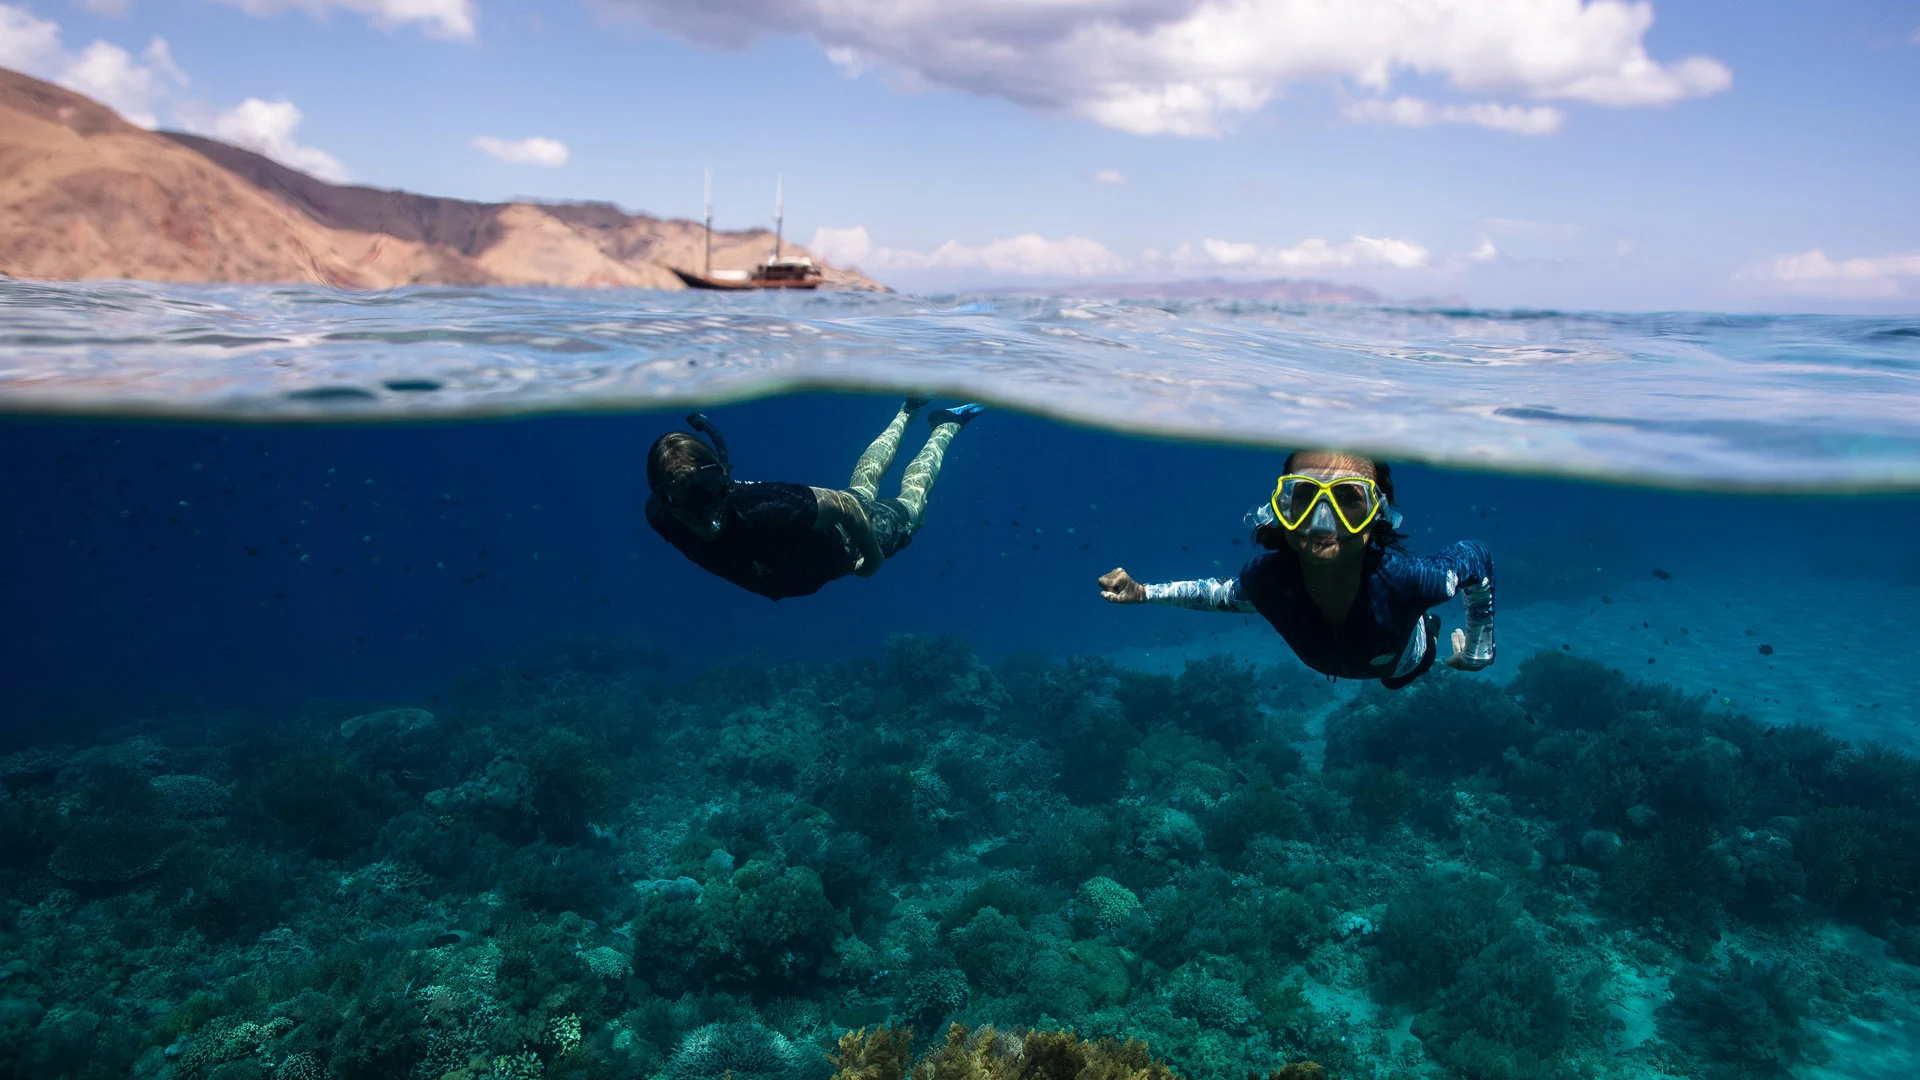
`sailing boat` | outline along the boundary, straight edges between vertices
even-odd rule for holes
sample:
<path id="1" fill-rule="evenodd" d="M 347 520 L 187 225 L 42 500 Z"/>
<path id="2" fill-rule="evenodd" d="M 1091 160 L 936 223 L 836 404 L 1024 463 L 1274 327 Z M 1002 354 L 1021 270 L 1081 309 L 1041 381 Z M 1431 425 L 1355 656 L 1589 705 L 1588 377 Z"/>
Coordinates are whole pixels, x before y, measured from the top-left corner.
<path id="1" fill-rule="evenodd" d="M 784 255 L 783 248 L 783 174 L 776 174 L 776 243 L 771 257 L 755 267 L 753 271 L 731 270 L 713 270 L 711 266 L 712 231 L 711 169 L 706 174 L 705 197 L 705 260 L 702 274 L 672 267 L 673 273 L 690 288 L 716 290 L 738 290 L 774 288 L 817 289 L 823 281 L 823 273 L 810 257 L 803 255 Z"/>

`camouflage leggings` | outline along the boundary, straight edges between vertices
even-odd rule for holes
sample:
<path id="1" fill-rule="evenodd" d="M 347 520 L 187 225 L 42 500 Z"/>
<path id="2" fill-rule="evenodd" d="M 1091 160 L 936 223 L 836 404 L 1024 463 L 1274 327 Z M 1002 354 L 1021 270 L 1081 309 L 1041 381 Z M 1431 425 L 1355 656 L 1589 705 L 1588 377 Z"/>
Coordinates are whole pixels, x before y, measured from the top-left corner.
<path id="1" fill-rule="evenodd" d="M 907 511 L 909 531 L 917 530 L 924 520 L 926 506 L 931 489 L 940 472 L 946 449 L 962 426 L 954 422 L 935 426 L 923 447 L 907 465 L 902 477 L 898 501 Z M 903 406 L 893 419 L 861 456 L 855 466 L 849 485 L 850 492 L 867 503 L 877 502 L 880 480 L 895 458 L 907 426 L 917 411 Z"/>

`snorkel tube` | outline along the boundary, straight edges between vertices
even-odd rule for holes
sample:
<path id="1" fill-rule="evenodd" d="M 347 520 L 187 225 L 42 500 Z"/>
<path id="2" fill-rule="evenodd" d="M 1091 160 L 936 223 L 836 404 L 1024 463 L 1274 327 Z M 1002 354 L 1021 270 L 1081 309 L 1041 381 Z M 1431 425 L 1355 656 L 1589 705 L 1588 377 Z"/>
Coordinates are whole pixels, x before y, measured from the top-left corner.
<path id="1" fill-rule="evenodd" d="M 713 448 L 723 472 L 730 481 L 731 471 L 726 441 L 718 429 L 704 413 L 692 412 L 686 418 L 686 422 L 697 432 L 706 436 Z"/>
<path id="2" fill-rule="evenodd" d="M 718 532 L 724 523 L 723 510 L 726 504 L 725 493 L 731 490 L 731 466 L 725 439 L 718 429 L 704 413 L 692 412 L 686 418 L 686 422 L 697 432 L 705 436 L 712 446 L 722 477 L 722 497 L 708 510 L 707 525 L 709 534 Z"/>

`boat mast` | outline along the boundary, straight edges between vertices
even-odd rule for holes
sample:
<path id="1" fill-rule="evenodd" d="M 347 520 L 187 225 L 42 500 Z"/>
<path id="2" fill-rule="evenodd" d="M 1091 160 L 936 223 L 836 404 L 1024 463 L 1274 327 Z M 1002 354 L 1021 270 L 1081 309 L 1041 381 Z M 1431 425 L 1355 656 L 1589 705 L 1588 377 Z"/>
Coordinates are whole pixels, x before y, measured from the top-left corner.
<path id="1" fill-rule="evenodd" d="M 705 253 L 703 274 L 708 277 L 712 275 L 711 260 L 712 232 L 711 186 L 712 166 L 708 162 L 705 172 L 704 197 Z"/>
<path id="2" fill-rule="evenodd" d="M 780 259 L 782 249 L 783 208 L 783 173 L 776 173 L 776 245 L 774 255 L 775 263 Z"/>

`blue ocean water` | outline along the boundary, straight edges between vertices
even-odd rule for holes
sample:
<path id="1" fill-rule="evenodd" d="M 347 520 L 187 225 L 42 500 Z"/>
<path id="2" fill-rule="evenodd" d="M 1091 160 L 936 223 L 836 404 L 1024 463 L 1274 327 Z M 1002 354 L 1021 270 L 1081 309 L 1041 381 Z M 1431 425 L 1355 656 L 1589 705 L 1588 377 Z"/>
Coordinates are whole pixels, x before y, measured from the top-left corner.
<path id="1" fill-rule="evenodd" d="M 1337 1076 L 1911 1075 L 1920 984 L 1920 681 L 1920 319 L 1505 312 L 1045 298 L 423 290 L 386 293 L 0 281 L 0 688 L 0 1075 L 303 1076 L 825 1076 L 820 1049 L 863 1023 L 916 1024 L 925 1049 L 949 1021 L 1142 1038 L 1186 1076 L 1235 1076 L 1314 1058 Z M 1480 539 L 1498 566 L 1499 663 L 1481 674 L 1432 673 L 1399 695 L 1309 674 L 1257 616 L 1106 605 L 1093 579 L 1118 565 L 1149 581 L 1232 576 L 1252 553 L 1241 514 L 1270 493 L 1285 449 L 1321 444 L 1390 459 L 1411 552 Z M 646 447 L 700 407 L 724 430 L 739 477 L 838 487 L 906 391 L 993 405 L 954 440 L 921 533 L 876 576 L 771 604 L 689 565 L 642 520 Z"/>

